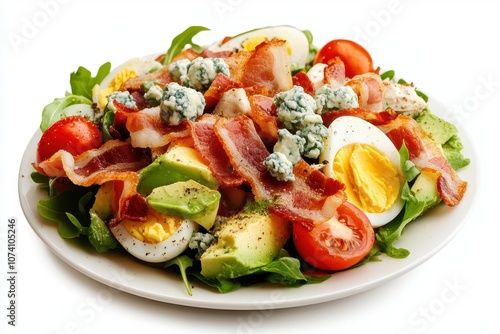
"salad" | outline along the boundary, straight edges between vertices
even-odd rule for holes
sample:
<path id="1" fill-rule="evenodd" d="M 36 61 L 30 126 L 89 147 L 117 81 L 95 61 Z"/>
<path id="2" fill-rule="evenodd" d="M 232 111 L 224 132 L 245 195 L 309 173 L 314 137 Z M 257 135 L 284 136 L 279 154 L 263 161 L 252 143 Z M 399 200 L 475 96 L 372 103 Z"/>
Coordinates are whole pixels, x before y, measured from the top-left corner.
<path id="1" fill-rule="evenodd" d="M 169 49 L 155 57 L 136 57 L 113 69 L 109 62 L 102 64 L 94 77 L 88 69 L 80 67 L 70 75 L 71 91 L 50 103 L 42 110 L 41 135 L 34 158 L 32 178 L 48 195 L 36 204 L 41 217 L 56 223 L 61 238 L 79 238 L 92 245 L 98 253 L 120 252 L 148 265 L 179 272 L 187 291 L 191 295 L 190 280 L 197 280 L 224 294 L 244 286 L 265 282 L 290 286 L 319 283 L 329 278 L 336 272 L 380 260 L 381 255 L 397 258 L 407 258 L 411 250 L 395 247 L 394 242 L 402 237 L 406 226 L 437 205 L 457 206 L 465 195 L 467 184 L 456 172 L 471 162 L 461 154 L 462 144 L 456 126 L 432 113 L 427 104 L 428 98 L 412 84 L 396 78 L 394 71 L 382 71 L 375 66 L 369 52 L 353 41 L 336 39 L 319 48 L 314 44 L 311 32 L 290 26 L 275 26 L 256 29 L 203 46 L 194 43 L 193 38 L 208 28 L 193 25 L 174 38 Z"/>

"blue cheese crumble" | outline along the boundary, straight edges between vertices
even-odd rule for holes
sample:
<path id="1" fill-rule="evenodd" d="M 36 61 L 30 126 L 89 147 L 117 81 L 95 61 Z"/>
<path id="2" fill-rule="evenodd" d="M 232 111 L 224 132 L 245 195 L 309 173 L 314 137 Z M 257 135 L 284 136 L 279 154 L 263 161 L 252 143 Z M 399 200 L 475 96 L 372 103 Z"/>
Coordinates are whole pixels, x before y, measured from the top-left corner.
<path id="1" fill-rule="evenodd" d="M 293 166 L 292 164 L 283 153 L 279 152 L 273 152 L 263 162 L 266 167 L 270 173 L 275 178 L 280 181 L 294 181 L 295 177 L 293 171 Z"/>
<path id="2" fill-rule="evenodd" d="M 186 68 L 186 73 L 180 76 L 180 80 L 182 85 L 189 87 L 201 92 L 205 92 L 210 86 L 217 74 L 221 73 L 229 77 L 230 75 L 229 66 L 225 62 L 223 58 L 206 58 L 198 57 L 188 64 Z"/>
<path id="3" fill-rule="evenodd" d="M 301 128 L 302 123 L 307 115 L 315 115 L 317 107 L 315 99 L 304 91 L 303 87 L 295 86 L 291 89 L 277 94 L 273 97 L 277 110 L 276 109 L 278 119 L 284 124 L 287 129 L 292 130 L 296 130 Z"/>
<path id="4" fill-rule="evenodd" d="M 110 94 L 107 99 L 108 101 L 106 108 L 111 111 L 116 112 L 116 108 L 114 104 L 115 100 L 121 103 L 127 107 L 130 108 L 137 108 L 137 107 L 136 103 L 131 94 L 127 91 L 117 91 Z"/>
<path id="5" fill-rule="evenodd" d="M 347 86 L 342 86 L 334 89 L 333 90 L 329 84 L 325 84 L 316 91 L 315 95 L 315 99 L 317 106 L 317 112 L 320 114 L 328 112 L 335 110 L 340 110 L 359 107 L 358 97 L 351 87 Z"/>
<path id="6" fill-rule="evenodd" d="M 160 105 L 160 117 L 163 122 L 170 125 L 178 125 L 183 121 L 187 120 L 190 121 L 194 121 L 203 114 L 206 103 L 202 94 L 194 89 L 188 87 L 184 87 L 176 83 L 170 83 L 165 86 Z"/>
<path id="7" fill-rule="evenodd" d="M 181 80 L 181 77 L 186 75 L 187 73 L 187 68 L 190 63 L 190 59 L 182 59 L 177 61 L 170 63 L 168 69 L 170 77 L 175 81 L 178 82 Z"/>
<path id="8" fill-rule="evenodd" d="M 295 134 L 299 136 L 305 140 L 303 151 L 302 155 L 306 157 L 315 159 L 319 157 L 324 147 L 324 139 L 328 137 L 328 129 L 321 123 L 309 123 Z"/>
<path id="9" fill-rule="evenodd" d="M 279 152 L 285 155 L 285 156 L 294 166 L 301 158 L 301 154 L 303 153 L 306 140 L 300 136 L 291 133 L 286 129 L 278 129 L 278 140 L 274 146 L 273 149 L 274 152 Z"/>

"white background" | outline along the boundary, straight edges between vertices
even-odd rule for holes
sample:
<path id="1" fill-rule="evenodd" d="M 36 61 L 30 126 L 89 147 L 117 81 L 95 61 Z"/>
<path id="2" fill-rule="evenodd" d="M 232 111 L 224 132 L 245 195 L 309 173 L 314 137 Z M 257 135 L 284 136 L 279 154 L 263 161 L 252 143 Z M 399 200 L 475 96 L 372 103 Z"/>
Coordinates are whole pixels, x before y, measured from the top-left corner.
<path id="1" fill-rule="evenodd" d="M 10 333 L 131 333 L 135 330 L 152 333 L 267 333 L 278 331 L 304 332 L 321 328 L 331 332 L 412 333 L 490 332 L 497 324 L 500 293 L 498 276 L 493 273 L 498 265 L 497 251 L 499 242 L 497 158 L 498 151 L 500 88 L 500 55 L 498 51 L 499 11 L 495 1 L 413 1 L 407 0 L 347 1 L 272 1 L 226 0 L 191 1 L 119 1 L 48 0 L 32 1 L 3 0 L 0 6 L 0 89 L 1 137 L 0 266 L 2 270 L 0 290 L 0 331 Z M 318 46 L 334 38 L 353 39 L 363 44 L 370 52 L 377 66 L 393 69 L 441 102 L 473 142 L 474 160 L 481 177 L 476 181 L 479 190 L 467 222 L 457 236 L 435 256 L 414 270 L 375 289 L 340 300 L 316 305 L 257 314 L 248 311 L 220 311 L 191 308 L 161 303 L 118 292 L 104 302 L 93 304 L 104 286 L 81 274 L 64 263 L 46 247 L 29 226 L 20 208 L 17 192 L 19 163 L 27 143 L 39 124 L 42 107 L 69 89 L 69 74 L 81 65 L 95 72 L 104 61 L 117 65 L 131 57 L 165 51 L 174 36 L 190 25 L 202 25 L 212 29 L 199 35 L 200 44 L 257 27 L 277 24 L 288 24 L 312 31 Z M 6 226 L 9 217 L 17 217 L 18 294 L 16 327 L 8 326 L 6 273 L 7 259 Z M 91 305 L 94 311 L 83 318 L 76 310 Z M 450 295 L 450 283 L 456 287 Z"/>

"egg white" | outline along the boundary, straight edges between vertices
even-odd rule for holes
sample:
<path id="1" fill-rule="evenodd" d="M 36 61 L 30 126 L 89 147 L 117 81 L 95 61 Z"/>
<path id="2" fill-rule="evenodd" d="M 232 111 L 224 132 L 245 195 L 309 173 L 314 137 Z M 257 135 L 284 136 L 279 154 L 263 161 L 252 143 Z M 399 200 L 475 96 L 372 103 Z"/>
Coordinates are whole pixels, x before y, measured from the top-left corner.
<path id="1" fill-rule="evenodd" d="M 112 233 L 125 250 L 135 257 L 143 261 L 153 263 L 158 263 L 167 261 L 179 255 L 187 249 L 190 240 L 194 232 L 198 229 L 198 225 L 194 222 L 190 220 L 183 220 L 177 230 L 167 239 L 158 243 L 147 243 L 140 240 L 131 235 L 126 228 L 122 224 L 118 224 L 110 228 Z"/>
<path id="2" fill-rule="evenodd" d="M 352 116 L 342 116 L 333 121 L 328 128 L 329 134 L 325 142 L 324 148 L 320 157 L 320 161 L 325 161 L 324 172 L 327 177 L 334 177 L 333 172 L 334 159 L 338 151 L 346 145 L 358 143 L 371 145 L 377 148 L 387 156 L 389 160 L 395 164 L 401 173 L 399 152 L 387 136 L 378 128 L 365 120 Z M 379 227 L 389 222 L 398 215 L 399 212 L 403 209 L 404 201 L 401 197 L 401 189 L 396 201 L 390 209 L 380 213 L 373 213 L 364 211 L 371 223 L 373 227 Z"/>
<path id="3" fill-rule="evenodd" d="M 163 64 L 153 59 L 145 57 L 143 58 L 135 57 L 117 66 L 111 70 L 101 82 L 101 83 L 95 86 L 92 92 L 93 98 L 93 102 L 97 104 L 99 97 L 99 93 L 103 90 L 109 87 L 113 79 L 123 70 L 127 68 L 133 70 L 140 76 L 149 73 L 154 70 L 162 68 Z"/>
<path id="4" fill-rule="evenodd" d="M 286 40 L 290 46 L 292 51 L 290 58 L 292 64 L 299 64 L 303 65 L 307 62 L 309 55 L 309 42 L 307 36 L 300 30 L 291 26 L 274 26 L 259 28 L 234 36 L 222 45 L 215 43 L 208 47 L 211 51 L 226 51 L 241 50 L 242 48 L 241 44 L 246 40 L 252 37 L 259 36 L 265 36 L 269 39 L 276 38 L 281 38 Z"/>

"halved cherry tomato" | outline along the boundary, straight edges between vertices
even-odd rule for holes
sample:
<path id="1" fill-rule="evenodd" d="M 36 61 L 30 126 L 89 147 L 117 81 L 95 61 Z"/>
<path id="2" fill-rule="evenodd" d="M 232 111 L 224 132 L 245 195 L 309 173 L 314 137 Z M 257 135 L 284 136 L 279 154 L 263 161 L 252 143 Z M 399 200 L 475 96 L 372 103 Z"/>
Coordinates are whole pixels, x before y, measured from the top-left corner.
<path id="1" fill-rule="evenodd" d="M 38 163 L 49 158 L 60 149 L 66 150 L 73 155 L 77 155 L 91 149 L 97 148 L 101 146 L 103 141 L 102 134 L 97 125 L 85 118 L 80 116 L 71 116 L 60 119 L 49 127 L 42 135 L 39 141 L 37 149 L 37 155 L 36 159 Z"/>
<path id="2" fill-rule="evenodd" d="M 338 208 L 335 216 L 329 220 L 314 227 L 312 231 L 307 230 L 298 224 L 294 224 L 293 229 L 293 241 L 298 253 L 307 263 L 316 268 L 324 270 L 342 270 L 353 266 L 365 258 L 373 246 L 375 239 L 373 227 L 365 214 L 351 203 L 346 202 Z"/>
<path id="3" fill-rule="evenodd" d="M 328 64 L 328 62 L 338 56 L 344 63 L 347 77 L 351 78 L 356 75 L 374 71 L 373 70 L 373 62 L 371 57 L 367 50 L 354 41 L 342 39 L 337 39 L 329 42 L 322 47 L 317 54 L 314 61 L 314 64 L 319 63 L 323 63 Z"/>

